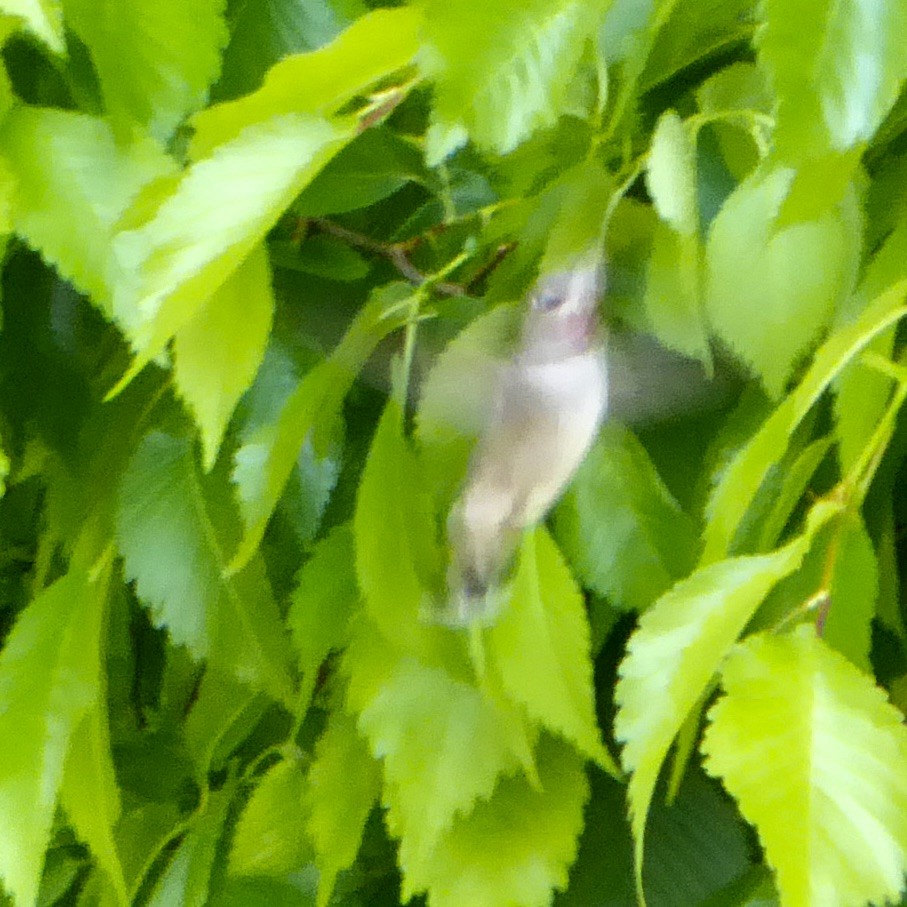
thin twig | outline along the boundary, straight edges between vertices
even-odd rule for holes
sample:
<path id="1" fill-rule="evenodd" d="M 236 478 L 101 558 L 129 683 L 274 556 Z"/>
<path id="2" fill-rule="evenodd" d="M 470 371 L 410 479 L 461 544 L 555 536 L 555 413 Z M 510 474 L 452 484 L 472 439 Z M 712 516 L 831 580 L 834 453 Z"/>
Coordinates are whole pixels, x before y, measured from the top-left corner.
<path id="1" fill-rule="evenodd" d="M 390 261 L 403 277 L 415 285 L 420 285 L 426 282 L 426 276 L 413 265 L 406 253 L 406 248 L 412 248 L 413 244 L 386 244 L 353 230 L 323 218 L 312 218 L 307 223 L 323 232 L 338 238 L 354 247 L 380 255 Z M 440 294 L 448 296 L 466 296 L 467 288 L 459 284 L 450 282 L 438 282 L 433 284 L 433 288 Z"/>

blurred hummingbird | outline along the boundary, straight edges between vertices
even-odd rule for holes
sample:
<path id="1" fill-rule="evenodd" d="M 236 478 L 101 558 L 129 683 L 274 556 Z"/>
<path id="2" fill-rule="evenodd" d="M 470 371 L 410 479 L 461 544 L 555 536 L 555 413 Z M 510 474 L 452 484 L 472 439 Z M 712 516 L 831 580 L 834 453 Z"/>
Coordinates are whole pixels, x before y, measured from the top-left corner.
<path id="1" fill-rule="evenodd" d="M 603 268 L 597 260 L 583 259 L 573 267 L 541 275 L 529 295 L 519 345 L 512 359 L 499 372 L 493 396 L 491 416 L 477 444 L 461 494 L 453 506 L 448 521 L 448 538 L 452 552 L 448 576 L 449 601 L 442 619 L 457 625 L 494 618 L 500 606 L 500 585 L 523 530 L 541 520 L 560 496 L 591 447 L 607 408 L 608 386 L 605 348 L 599 326 L 598 303 L 603 290 Z"/>

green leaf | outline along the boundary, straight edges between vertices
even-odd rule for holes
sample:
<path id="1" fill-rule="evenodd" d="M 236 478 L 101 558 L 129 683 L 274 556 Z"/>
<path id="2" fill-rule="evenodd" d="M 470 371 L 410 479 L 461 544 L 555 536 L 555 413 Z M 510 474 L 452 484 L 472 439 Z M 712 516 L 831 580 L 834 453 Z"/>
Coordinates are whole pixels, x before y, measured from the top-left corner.
<path id="1" fill-rule="evenodd" d="M 268 698 L 238 681 L 233 674 L 217 665 L 211 665 L 206 670 L 197 689 L 191 711 L 184 723 L 186 746 L 192 756 L 199 775 L 204 777 L 211 771 L 220 771 L 240 740 L 245 738 L 259 721 L 270 703 Z"/>
<path id="2" fill-rule="evenodd" d="M 740 185 L 725 203 L 712 225 L 707 250 L 708 278 L 707 313 L 715 331 L 757 373 L 772 396 L 779 397 L 798 358 L 815 342 L 837 303 L 850 289 L 851 273 L 846 252 L 858 241 L 844 217 L 831 210 L 811 221 L 777 229 L 774 222 L 791 184 L 793 171 L 780 169 L 753 176 Z"/>
<path id="3" fill-rule="evenodd" d="M 98 698 L 100 669 L 100 639 L 107 582 L 93 582 L 85 570 L 73 569 L 38 595 L 18 619 L 0 654 L 0 736 L 17 744 L 3 747 L 0 757 L 0 873 L 8 890 L 19 904 L 34 904 L 67 756 L 79 726 Z"/>
<path id="4" fill-rule="evenodd" d="M 78 835 L 89 845 L 99 864 L 103 868 L 121 903 L 128 903 L 128 897 L 124 871 L 116 846 L 114 829 L 121 812 L 121 800 L 111 753 L 107 711 L 100 696 L 98 701 L 83 718 L 74 733 L 65 765 L 61 794 L 61 802 Z"/>
<path id="5" fill-rule="evenodd" d="M 373 439 L 359 488 L 354 523 L 357 574 L 368 614 L 389 640 L 398 640 L 419 649 L 427 630 L 419 623 L 420 614 L 432 606 L 428 594 L 441 580 L 441 567 L 437 531 L 420 471 L 421 465 L 403 435 L 403 415 L 398 404 L 392 399 L 387 405 Z"/>
<path id="6" fill-rule="evenodd" d="M 844 655 L 859 668 L 868 674 L 872 672 L 870 659 L 871 637 L 871 625 L 879 590 L 879 567 L 871 540 L 860 516 L 855 514 L 849 517 L 845 516 L 833 555 L 834 565 L 829 592 L 830 602 L 823 634 L 826 643 Z"/>
<path id="7" fill-rule="evenodd" d="M 147 871 L 148 854 L 159 854 L 174 837 L 183 829 L 181 813 L 175 803 L 150 803 L 146 802 L 129 810 L 125 810 L 116 831 L 119 850 L 131 888 L 138 887 Z"/>
<path id="8" fill-rule="evenodd" d="M 907 72 L 907 64 L 895 37 L 907 28 L 907 11 L 899 2 L 886 2 L 867 7 L 836 3 L 831 0 L 810 0 L 805 4 L 791 5 L 780 0 L 768 0 L 764 8 L 764 23 L 760 33 L 759 63 L 768 73 L 778 100 L 777 148 L 783 157 L 793 162 L 820 156 L 828 150 L 842 151 L 870 140 L 896 99 Z"/>
<path id="9" fill-rule="evenodd" d="M 222 75 L 214 91 L 217 97 L 233 97 L 253 91 L 260 86 L 267 71 L 282 58 L 290 54 L 314 49 L 333 39 L 349 22 L 348 14 L 357 4 L 303 0 L 261 0 L 253 4 L 245 4 L 230 11 L 231 38 L 223 56 Z"/>
<path id="10" fill-rule="evenodd" d="M 324 907 L 330 901 L 337 875 L 353 863 L 359 850 L 365 823 L 380 792 L 380 772 L 358 732 L 354 721 L 340 710 L 333 713 L 327 728 L 318 741 L 313 762 L 308 774 L 306 801 L 308 809 L 308 828 L 317 856 L 316 862 L 320 872 L 318 898 L 318 907 Z"/>
<path id="11" fill-rule="evenodd" d="M 629 430 L 614 422 L 606 424 L 573 481 L 555 516 L 555 535 L 582 583 L 623 609 L 644 610 L 677 579 L 690 571 L 696 555 L 696 542 L 693 524 L 668 491 L 643 446 Z"/>
<path id="12" fill-rule="evenodd" d="M 412 180 L 423 178 L 424 169 L 417 148 L 387 128 L 377 127 L 366 131 L 337 155 L 302 193 L 294 208 L 301 215 L 310 217 L 347 212 L 371 205 L 391 195 Z"/>
<path id="13" fill-rule="evenodd" d="M 654 206 L 661 219 L 677 233 L 686 234 L 696 231 L 698 224 L 698 211 L 696 169 L 696 150 L 695 141 L 676 112 L 668 110 L 659 120 L 652 138 L 647 164 L 646 184 Z"/>
<path id="14" fill-rule="evenodd" d="M 172 336 L 187 324 L 249 255 L 303 187 L 352 136 L 351 125 L 303 115 L 290 115 L 247 129 L 239 137 L 217 149 L 214 155 L 194 164 L 148 222 L 116 235 L 114 249 L 124 269 L 114 296 L 114 315 L 123 327 L 137 356 L 127 380 L 162 351 Z"/>
<path id="15" fill-rule="evenodd" d="M 749 859 L 752 849 L 751 836 L 730 798 L 696 766 L 687 771 L 677 796 L 668 804 L 658 801 L 653 803 L 646 850 L 645 893 L 648 907 L 686 907 L 691 904 L 716 907 L 712 899 L 721 889 L 752 866 Z"/>
<path id="16" fill-rule="evenodd" d="M 806 446 L 785 469 L 779 487 L 773 490 L 771 508 L 761 521 L 757 551 L 769 550 L 776 545 L 796 507 L 800 502 L 812 478 L 831 448 L 832 438 L 820 438 Z"/>
<path id="17" fill-rule="evenodd" d="M 645 303 L 648 319 L 656 336 L 664 345 L 707 363 L 711 361 L 707 333 L 702 313 L 703 281 L 702 254 L 698 237 L 699 221 L 696 150 L 695 140 L 676 112 L 669 111 L 660 118 L 652 139 L 647 168 L 647 188 L 662 222 L 656 228 L 647 269 Z"/>
<path id="18" fill-rule="evenodd" d="M 209 907 L 308 907 L 315 904 L 314 883 L 306 876 L 288 881 L 266 877 L 233 879 L 229 881 L 215 893 L 210 902 Z"/>
<path id="19" fill-rule="evenodd" d="M 203 482 L 195 465 L 190 445 L 184 440 L 155 431 L 141 442 L 127 469 L 120 490 L 117 535 L 127 577 L 135 581 L 139 597 L 149 606 L 156 624 L 167 628 L 174 643 L 187 646 L 196 658 L 215 657 L 245 681 L 285 702 L 290 701 L 292 686 L 288 673 L 289 650 L 275 603 L 260 560 L 253 563 L 240 574 L 225 579 L 227 547 L 233 534 L 232 506 L 220 475 Z"/>
<path id="20" fill-rule="evenodd" d="M 151 907 L 169 907 L 178 903 L 182 907 L 205 907 L 209 903 L 210 887 L 218 848 L 235 790 L 236 781 L 230 780 L 224 787 L 208 796 L 205 810 L 197 818 L 157 883 L 147 903 Z"/>
<path id="21" fill-rule="evenodd" d="M 307 814 L 304 799 L 306 788 L 306 776 L 297 760 L 285 760 L 274 765 L 260 780 L 244 808 L 237 824 L 230 853 L 229 870 L 231 875 L 269 875 L 278 876 L 298 871 L 313 859 L 314 853 L 307 829 Z"/>
<path id="22" fill-rule="evenodd" d="M 671 745 L 693 707 L 708 690 L 714 674 L 767 593 L 786 576 L 797 569 L 810 547 L 814 533 L 837 512 L 840 506 L 821 502 L 812 509 L 805 532 L 786 546 L 767 555 L 733 558 L 701 568 L 668 591 L 642 616 L 621 665 L 615 695 L 618 707 L 614 733 L 624 744 L 621 761 L 626 771 L 633 772 L 628 791 L 636 853 L 637 881 L 640 885 L 646 821 L 659 772 Z"/>
<path id="23" fill-rule="evenodd" d="M 179 0 L 135 0 L 129 3 L 116 3 L 109 0 L 64 0 L 67 25 L 72 28 L 88 48 L 98 77 L 107 112 L 123 135 L 134 123 L 164 142 L 184 117 L 204 105 L 208 88 L 220 69 L 220 53 L 227 40 L 227 31 L 222 15 L 226 0 L 201 0 L 193 3 L 191 16 Z"/>
<path id="24" fill-rule="evenodd" d="M 50 49 L 59 54 L 65 53 L 65 45 L 62 10 L 60 0 L 0 0 L 0 11 L 21 20 L 26 29 L 46 44 Z"/>
<path id="25" fill-rule="evenodd" d="M 704 285 L 703 253 L 697 235 L 676 233 L 660 222 L 655 228 L 650 256 L 646 266 L 646 281 L 644 301 L 647 319 L 653 333 L 664 346 L 711 365 L 711 355 L 703 309 Z"/>
<path id="26" fill-rule="evenodd" d="M 544 529 L 539 528 L 524 541 L 506 612 L 487 633 L 488 647 L 506 694 L 525 708 L 528 715 L 551 731 L 562 735 L 586 755 L 614 774 L 619 771 L 601 741 L 596 721 L 589 630 L 582 597 L 554 542 Z"/>
<path id="27" fill-rule="evenodd" d="M 873 429 L 881 419 L 888 405 L 894 383 L 891 377 L 858 359 L 847 366 L 836 382 L 834 407 L 839 460 L 845 472 L 856 463 Z M 899 224 L 887 237 L 868 265 L 859 286 L 847 306 L 847 314 L 854 318 L 868 305 L 873 298 L 895 282 L 907 276 L 907 225 Z M 867 345 L 867 351 L 892 359 L 896 330 L 892 328 L 877 337 Z"/>
<path id="28" fill-rule="evenodd" d="M 700 65 L 709 57 L 718 57 L 731 46 L 751 37 L 754 24 L 753 0 L 686 0 L 686 2 L 663 4 L 668 17 L 658 30 L 646 66 L 642 82 L 644 90 L 664 83 L 685 68 Z"/>
<path id="29" fill-rule="evenodd" d="M 514 773 L 533 762 L 525 722 L 513 707 L 480 691 L 470 681 L 465 651 L 458 661 L 450 654 L 451 667 L 436 666 L 400 652 L 367 620 L 360 620 L 344 659 L 344 670 L 349 678 L 348 703 L 357 716 L 358 729 L 367 740 L 373 756 L 382 760 L 384 782 L 383 799 L 390 831 L 400 839 L 400 865 L 409 866 L 427 857 L 457 816 L 468 812 L 476 801 L 490 796 L 500 775 Z M 449 647 L 454 648 L 452 631 L 437 630 Z"/>
<path id="30" fill-rule="evenodd" d="M 743 815 L 755 825 L 777 879 L 784 907 L 827 903 L 855 906 L 898 899 L 907 867 L 907 734 L 901 716 L 872 681 L 823 644 L 808 626 L 787 637 L 757 635 L 738 646 L 721 671 L 725 694 L 709 713 L 710 724 L 702 744 L 708 770 L 719 777 L 739 803 Z"/>
<path id="31" fill-rule="evenodd" d="M 810 368 L 798 386 L 775 410 L 749 442 L 735 457 L 722 474 L 709 502 L 707 523 L 704 534 L 705 546 L 702 558 L 705 564 L 722 558 L 730 548 L 737 530 L 768 471 L 785 453 L 792 433 L 826 389 L 848 363 L 875 337 L 906 314 L 907 310 L 900 306 L 907 288 L 907 281 L 891 285 L 877 297 L 857 321 L 836 331 L 817 352 Z"/>
<path id="32" fill-rule="evenodd" d="M 344 398 L 360 370 L 380 340 L 399 323 L 387 315 L 387 309 L 412 294 L 412 288 L 403 284 L 391 284 L 375 290 L 329 358 L 312 369 L 299 384 L 284 404 L 279 416 L 249 434 L 235 454 L 235 466 L 232 478 L 236 486 L 245 532 L 230 565 L 231 572 L 240 569 L 252 557 L 263 535 L 269 519 L 300 456 L 300 452 L 307 440 L 313 441 L 316 455 L 323 456 L 325 452 L 325 435 L 331 431 Z"/>
<path id="33" fill-rule="evenodd" d="M 310 434 L 291 467 L 287 483 L 279 502 L 279 509 L 286 516 L 301 545 L 308 548 L 314 540 L 337 481 L 341 466 L 343 424 L 335 416 L 325 446 L 316 451 Z M 277 422 L 286 403 L 300 385 L 300 367 L 290 346 L 272 334 L 264 359 L 253 384 L 241 399 L 236 415 L 238 440 L 238 450 L 261 439 L 270 430 L 266 427 Z M 240 498 L 248 497 L 237 465 L 233 476 Z M 256 488 L 260 483 L 260 477 L 250 473 L 245 476 Z"/>
<path id="34" fill-rule="evenodd" d="M 598 5 L 570 0 L 531 0 L 527 2 L 504 0 L 490 5 L 468 0 L 421 0 L 425 10 L 427 42 L 420 61 L 435 84 L 434 104 L 426 151 L 429 164 L 435 165 L 469 138 L 483 148 L 502 154 L 508 153 L 538 129 L 554 125 L 566 102 L 571 81 L 586 45 L 598 23 Z"/>
<path id="35" fill-rule="evenodd" d="M 329 44 L 312 52 L 288 57 L 272 66 L 260 90 L 237 100 L 215 105 L 197 114 L 193 121 L 195 132 L 190 148 L 190 156 L 195 159 L 206 157 L 217 147 L 236 138 L 248 127 L 292 114 L 331 115 L 374 83 L 411 63 L 417 51 L 421 16 L 414 7 L 374 10 L 361 17 Z"/>
<path id="36" fill-rule="evenodd" d="M 307 238 L 301 245 L 295 242 L 276 242 L 269 245 L 271 261 L 275 268 L 285 268 L 310 274 L 334 281 L 358 281 L 370 272 L 370 264 L 362 255 L 341 241 L 325 235 L 315 235 Z"/>
<path id="37" fill-rule="evenodd" d="M 300 571 L 287 616 L 287 621 L 299 658 L 299 664 L 303 679 L 303 687 L 309 698 L 314 690 L 319 669 L 331 651 L 341 649 L 347 642 L 350 632 L 350 621 L 360 602 L 355 570 L 355 555 L 352 527 L 345 523 L 334 530 L 316 546 L 310 559 Z"/>
<path id="38" fill-rule="evenodd" d="M 736 62 L 720 70 L 706 80 L 696 91 L 697 104 L 702 112 L 708 114 L 716 114 L 728 111 L 750 111 L 768 114 L 772 111 L 773 98 L 767 84 L 764 74 L 753 62 Z"/>
<path id="39" fill-rule="evenodd" d="M 20 107 L 9 113 L 0 132 L 0 148 L 16 184 L 11 210 L 15 231 L 109 315 L 113 282 L 117 279 L 116 263 L 110 246 L 117 222 L 145 187 L 175 172 L 176 164 L 153 140 L 141 139 L 118 145 L 108 124 L 100 119 L 73 112 L 43 108 Z"/>
<path id="40" fill-rule="evenodd" d="M 228 423 L 238 401 L 251 383 L 262 361 L 273 317 L 274 301 L 271 286 L 271 274 L 265 249 L 259 245 L 207 301 L 196 315 L 176 333 L 174 340 L 174 380 L 176 388 L 191 410 L 201 433 L 204 467 L 207 472 L 213 467 Z"/>
<path id="41" fill-rule="evenodd" d="M 502 904 L 518 904 L 522 907 L 542 907 L 551 903 L 553 890 L 566 887 L 568 868 L 575 858 L 579 834 L 583 824 L 583 807 L 588 796 L 588 786 L 581 759 L 567 744 L 545 738 L 538 749 L 539 785 L 535 788 L 523 776 L 501 779 L 490 798 L 478 802 L 471 813 L 457 820 L 426 859 L 404 864 L 404 901 L 421 891 L 427 891 L 432 907 L 498 907 Z"/>

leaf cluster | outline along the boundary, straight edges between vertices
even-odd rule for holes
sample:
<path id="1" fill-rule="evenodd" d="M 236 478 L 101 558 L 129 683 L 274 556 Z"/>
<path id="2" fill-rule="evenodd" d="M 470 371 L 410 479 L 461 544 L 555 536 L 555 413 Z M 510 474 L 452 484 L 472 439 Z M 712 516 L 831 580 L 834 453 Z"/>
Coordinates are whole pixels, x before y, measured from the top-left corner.
<path id="1" fill-rule="evenodd" d="M 14 905 L 395 905 L 412 901 L 432 907 L 850 905 L 897 903 L 907 867 L 907 634 L 902 593 L 906 371 L 899 325 L 907 310 L 906 6 L 902 0 L 855 3 L 730 0 L 417 0 L 384 7 L 367 0 L 0 0 L 0 220 L 3 255 L 0 398 L 0 901 Z M 607 260 L 611 417 L 550 518 L 524 533 L 497 621 L 460 630 L 437 622 L 449 559 L 444 523 L 486 419 L 497 367 L 519 331 L 519 302 L 536 276 L 592 248 Z"/>

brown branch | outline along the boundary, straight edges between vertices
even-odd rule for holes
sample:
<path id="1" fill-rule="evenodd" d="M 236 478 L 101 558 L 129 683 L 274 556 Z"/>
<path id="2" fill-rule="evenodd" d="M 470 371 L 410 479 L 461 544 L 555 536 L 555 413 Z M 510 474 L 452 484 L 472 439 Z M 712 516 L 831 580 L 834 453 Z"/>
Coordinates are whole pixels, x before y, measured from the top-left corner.
<path id="1" fill-rule="evenodd" d="M 306 223 L 321 231 L 342 240 L 352 246 L 381 256 L 387 259 L 405 279 L 416 285 L 421 285 L 429 279 L 411 263 L 405 251 L 413 247 L 413 243 L 386 244 L 353 230 L 323 218 L 311 218 Z M 459 296 L 466 295 L 467 289 L 459 284 L 444 281 L 431 284 L 439 294 L 450 296 Z"/>

